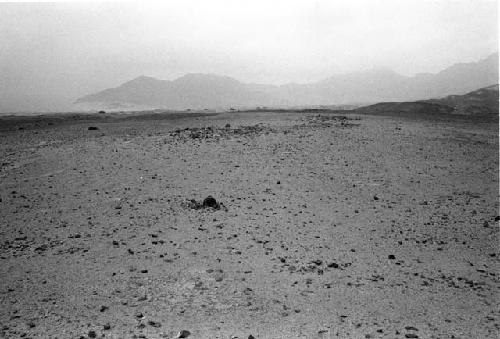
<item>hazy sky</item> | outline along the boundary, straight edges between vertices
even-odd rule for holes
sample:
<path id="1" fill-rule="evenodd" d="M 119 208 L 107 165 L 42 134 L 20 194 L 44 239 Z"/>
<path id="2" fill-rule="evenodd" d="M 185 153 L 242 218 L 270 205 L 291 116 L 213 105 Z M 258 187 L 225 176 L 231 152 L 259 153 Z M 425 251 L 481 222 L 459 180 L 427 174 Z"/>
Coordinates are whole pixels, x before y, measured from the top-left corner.
<path id="1" fill-rule="evenodd" d="M 164 79 L 173 79 L 186 73 L 200 72 L 227 75 L 242 81 L 280 84 L 290 82 L 311 82 L 334 74 L 379 67 L 388 67 L 402 74 L 409 75 L 421 72 L 436 72 L 455 63 L 476 61 L 498 50 L 498 17 L 497 1 L 480 0 L 466 1 L 432 0 L 310 1 L 255 1 L 188 1 L 184 0 L 141 3 L 0 3 L 0 100 L 27 104 L 44 99 L 52 109 L 86 94 L 117 85 L 142 74 Z"/>

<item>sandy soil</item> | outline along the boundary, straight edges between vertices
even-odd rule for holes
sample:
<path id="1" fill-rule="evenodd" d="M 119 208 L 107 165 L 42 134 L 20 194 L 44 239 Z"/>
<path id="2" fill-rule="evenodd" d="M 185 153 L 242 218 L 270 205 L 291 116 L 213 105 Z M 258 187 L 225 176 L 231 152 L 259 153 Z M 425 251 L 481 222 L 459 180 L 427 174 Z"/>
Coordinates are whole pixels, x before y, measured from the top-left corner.
<path id="1" fill-rule="evenodd" d="M 0 241 L 0 337 L 11 338 L 175 338 L 182 329 L 189 338 L 497 338 L 500 330 L 498 220 L 498 122 L 443 118 L 429 120 L 374 116 L 344 119 L 332 115 L 236 113 L 204 116 L 180 116 L 170 119 L 81 120 L 47 123 L 0 122 Z M 223 204 L 220 209 L 204 208 L 194 209 L 189 200 L 201 201 L 210 194 Z"/>

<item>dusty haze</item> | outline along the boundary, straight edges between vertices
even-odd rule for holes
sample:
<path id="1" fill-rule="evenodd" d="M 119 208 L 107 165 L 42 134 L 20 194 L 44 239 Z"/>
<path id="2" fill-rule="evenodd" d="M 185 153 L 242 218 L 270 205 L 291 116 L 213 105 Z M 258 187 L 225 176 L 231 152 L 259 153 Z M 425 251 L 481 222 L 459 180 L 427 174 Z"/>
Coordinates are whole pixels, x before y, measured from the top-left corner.
<path id="1" fill-rule="evenodd" d="M 68 110 L 77 98 L 124 82 L 140 75 L 152 76 L 161 79 L 173 79 L 188 73 L 209 73 L 229 76 L 247 83 L 283 84 L 291 82 L 306 83 L 320 80 L 332 75 L 384 66 L 406 76 L 424 72 L 437 72 L 456 63 L 477 61 L 495 52 L 498 48 L 497 1 L 379 1 L 274 1 L 270 4 L 263 1 L 241 2 L 169 1 L 165 3 L 89 4 L 65 3 L 49 4 L 0 4 L 0 77 L 0 112 Z"/>
<path id="2" fill-rule="evenodd" d="M 500 339 L 499 84 L 497 1 L 382 0 L 364 1 L 199 1 L 130 3 L 0 4 L 0 338 L 300 339 Z"/>

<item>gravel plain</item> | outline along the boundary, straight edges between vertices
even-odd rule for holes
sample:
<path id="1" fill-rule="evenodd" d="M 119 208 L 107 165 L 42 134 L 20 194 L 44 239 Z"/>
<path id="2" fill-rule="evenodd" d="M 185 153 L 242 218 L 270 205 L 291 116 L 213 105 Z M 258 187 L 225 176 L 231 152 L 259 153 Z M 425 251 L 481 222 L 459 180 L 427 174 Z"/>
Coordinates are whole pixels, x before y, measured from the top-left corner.
<path id="1" fill-rule="evenodd" d="M 0 330 L 2 338 L 177 338 L 497 338 L 500 332 L 498 218 L 498 122 L 464 117 L 416 118 L 280 112 L 276 113 L 235 113 L 136 117 L 109 119 L 0 119 Z M 220 205 L 215 208 L 203 206 L 202 201 L 212 195 Z"/>

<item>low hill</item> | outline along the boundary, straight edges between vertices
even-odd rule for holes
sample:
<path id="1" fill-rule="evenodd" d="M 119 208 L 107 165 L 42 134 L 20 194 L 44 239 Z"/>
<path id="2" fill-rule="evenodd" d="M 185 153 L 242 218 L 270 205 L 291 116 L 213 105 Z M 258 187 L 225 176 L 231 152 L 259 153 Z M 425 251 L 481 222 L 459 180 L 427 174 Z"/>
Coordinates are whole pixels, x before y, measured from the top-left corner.
<path id="1" fill-rule="evenodd" d="M 413 115 L 432 114 L 430 115 L 445 114 L 476 115 L 498 115 L 499 111 L 499 84 L 476 90 L 463 95 L 452 95 L 437 99 L 402 102 L 384 102 L 359 108 L 355 110 L 356 113 L 386 115 Z"/>
<path id="2" fill-rule="evenodd" d="M 454 111 L 453 107 L 438 103 L 434 103 L 422 101 L 418 101 L 414 102 L 385 102 L 363 107 L 356 109 L 356 113 L 388 115 L 398 115 L 438 114 L 450 114 Z"/>
<path id="3" fill-rule="evenodd" d="M 499 114 L 499 85 L 497 84 L 492 86 L 482 88 L 468 93 L 464 95 L 451 95 L 440 99 L 428 100 L 428 102 L 443 104 L 454 108 L 454 114 L 474 115 L 481 114 Z"/>

